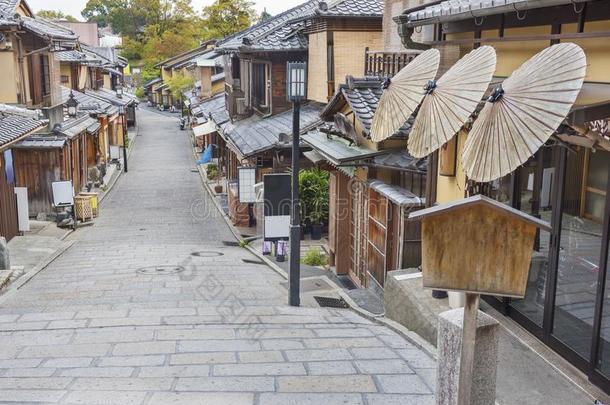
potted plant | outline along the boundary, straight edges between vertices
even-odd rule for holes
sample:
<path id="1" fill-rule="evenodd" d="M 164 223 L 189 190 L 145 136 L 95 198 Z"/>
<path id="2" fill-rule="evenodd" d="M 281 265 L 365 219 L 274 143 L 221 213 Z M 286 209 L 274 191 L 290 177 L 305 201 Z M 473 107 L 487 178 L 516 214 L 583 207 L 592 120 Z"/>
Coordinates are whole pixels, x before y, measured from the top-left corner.
<path id="1" fill-rule="evenodd" d="M 316 169 L 302 171 L 299 176 L 300 189 L 302 201 L 303 218 L 306 219 L 305 224 L 309 223 L 311 231 L 311 238 L 315 240 L 321 239 L 322 235 L 323 225 L 328 219 L 329 187 L 328 172 Z"/>

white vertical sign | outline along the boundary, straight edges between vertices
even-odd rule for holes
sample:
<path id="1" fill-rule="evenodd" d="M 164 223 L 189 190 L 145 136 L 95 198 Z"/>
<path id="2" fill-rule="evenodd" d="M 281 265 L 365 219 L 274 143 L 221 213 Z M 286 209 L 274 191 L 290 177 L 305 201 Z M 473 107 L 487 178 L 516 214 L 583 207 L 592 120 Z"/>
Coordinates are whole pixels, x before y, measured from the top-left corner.
<path id="1" fill-rule="evenodd" d="M 14 191 L 16 195 L 17 201 L 18 227 L 20 232 L 25 232 L 30 231 L 29 214 L 29 209 L 27 188 L 23 187 L 15 187 Z"/>

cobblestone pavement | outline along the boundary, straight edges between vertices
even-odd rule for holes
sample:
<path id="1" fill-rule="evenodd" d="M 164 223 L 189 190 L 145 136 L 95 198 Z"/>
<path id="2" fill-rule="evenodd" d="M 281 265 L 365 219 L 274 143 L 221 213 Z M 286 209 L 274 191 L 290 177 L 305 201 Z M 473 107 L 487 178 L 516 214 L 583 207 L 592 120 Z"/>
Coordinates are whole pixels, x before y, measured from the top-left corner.
<path id="1" fill-rule="evenodd" d="M 435 364 L 427 355 L 389 329 L 368 321 L 349 310 L 287 307 L 283 279 L 265 266 L 241 261 L 252 256 L 244 249 L 225 246 L 222 242 L 231 239 L 231 233 L 202 189 L 198 174 L 192 171 L 193 159 L 186 133 L 178 131 L 173 119 L 140 110 L 140 135 L 126 173 L 104 202 L 95 226 L 77 231 L 74 246 L 15 293 L 0 298 L 0 401 L 90 404 L 203 404 L 207 405 L 380 404 L 433 404 Z"/>

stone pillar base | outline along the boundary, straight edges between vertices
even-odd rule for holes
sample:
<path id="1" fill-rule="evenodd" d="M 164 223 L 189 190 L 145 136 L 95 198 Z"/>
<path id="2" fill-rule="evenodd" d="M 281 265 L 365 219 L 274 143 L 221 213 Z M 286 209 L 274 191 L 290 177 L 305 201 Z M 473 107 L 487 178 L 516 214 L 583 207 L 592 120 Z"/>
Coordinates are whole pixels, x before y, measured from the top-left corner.
<path id="1" fill-rule="evenodd" d="M 438 337 L 438 357 L 436 395 L 436 405 L 458 405 L 458 388 L 463 322 L 464 311 L 462 307 L 444 312 L 439 315 Z M 476 346 L 471 398 L 471 405 L 494 405 L 495 401 L 498 343 L 498 333 L 499 323 L 492 317 L 478 310 L 477 321 Z"/>

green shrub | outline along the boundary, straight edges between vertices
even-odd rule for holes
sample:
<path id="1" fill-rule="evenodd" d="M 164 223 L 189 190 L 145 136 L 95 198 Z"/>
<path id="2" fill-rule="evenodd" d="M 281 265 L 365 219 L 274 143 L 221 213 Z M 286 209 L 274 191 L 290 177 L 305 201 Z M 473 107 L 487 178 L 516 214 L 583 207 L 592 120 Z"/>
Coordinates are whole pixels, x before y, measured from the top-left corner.
<path id="1" fill-rule="evenodd" d="M 312 224 L 320 224 L 328 221 L 329 209 L 329 172 L 318 169 L 312 169 L 310 170 L 302 170 L 299 174 L 299 190 L 301 199 L 302 215 L 302 219 L 309 219 Z"/>
<path id="2" fill-rule="evenodd" d="M 218 167 L 216 164 L 212 163 L 211 163 L 207 165 L 206 170 L 208 180 L 213 180 L 217 179 L 218 175 Z"/>
<path id="3" fill-rule="evenodd" d="M 301 263 L 311 266 L 323 266 L 327 264 L 327 256 L 320 251 L 320 249 L 310 248 L 305 254 L 303 258 L 301 259 Z"/>
<path id="4" fill-rule="evenodd" d="M 135 96 L 141 99 L 144 98 L 145 94 L 145 92 L 143 88 L 141 87 L 137 87 L 135 91 Z"/>

